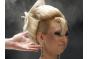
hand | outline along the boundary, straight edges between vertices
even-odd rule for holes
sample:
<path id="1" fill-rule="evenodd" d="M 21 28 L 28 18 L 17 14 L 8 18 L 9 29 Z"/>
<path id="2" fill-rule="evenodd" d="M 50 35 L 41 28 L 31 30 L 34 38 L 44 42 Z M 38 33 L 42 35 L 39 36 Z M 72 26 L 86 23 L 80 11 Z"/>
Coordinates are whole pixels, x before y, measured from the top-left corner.
<path id="1" fill-rule="evenodd" d="M 22 51 L 38 51 L 40 49 L 40 45 L 38 45 L 30 40 L 28 37 L 28 32 L 21 32 L 23 33 L 19 33 L 15 35 L 11 38 L 6 39 L 5 44 L 5 49 L 10 49 Z"/>

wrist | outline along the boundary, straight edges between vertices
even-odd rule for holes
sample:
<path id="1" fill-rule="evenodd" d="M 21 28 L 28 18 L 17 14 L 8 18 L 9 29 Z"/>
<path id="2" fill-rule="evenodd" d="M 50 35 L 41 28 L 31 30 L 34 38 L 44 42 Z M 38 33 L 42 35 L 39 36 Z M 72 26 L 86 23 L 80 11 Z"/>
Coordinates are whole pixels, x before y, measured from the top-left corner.
<path id="1" fill-rule="evenodd" d="M 5 41 L 5 49 L 13 49 L 13 44 L 14 46 L 13 39 L 14 38 L 6 38 Z"/>

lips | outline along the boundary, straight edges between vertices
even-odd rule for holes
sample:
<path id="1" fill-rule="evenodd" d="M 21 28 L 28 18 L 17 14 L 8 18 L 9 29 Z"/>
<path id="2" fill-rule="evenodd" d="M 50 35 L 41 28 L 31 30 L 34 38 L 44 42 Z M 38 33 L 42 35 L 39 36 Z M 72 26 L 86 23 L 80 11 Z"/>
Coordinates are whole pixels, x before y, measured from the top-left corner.
<path id="1" fill-rule="evenodd" d="M 58 45 L 58 49 L 62 49 L 63 48 L 64 50 L 65 46 L 63 43 L 62 45 Z"/>
<path id="2" fill-rule="evenodd" d="M 65 44 L 61 43 L 57 46 L 61 47 L 62 46 L 67 46 Z"/>
<path id="3" fill-rule="evenodd" d="M 67 44 L 63 43 L 65 42 L 61 42 L 57 45 L 60 47 L 64 47 L 65 48 Z"/>

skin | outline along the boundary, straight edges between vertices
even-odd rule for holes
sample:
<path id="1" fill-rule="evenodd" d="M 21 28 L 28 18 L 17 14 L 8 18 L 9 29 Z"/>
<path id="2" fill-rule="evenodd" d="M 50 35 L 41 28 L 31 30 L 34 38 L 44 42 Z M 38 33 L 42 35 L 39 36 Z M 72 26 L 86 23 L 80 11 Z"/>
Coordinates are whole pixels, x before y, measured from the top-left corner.
<path id="1" fill-rule="evenodd" d="M 39 38 L 39 41 L 43 48 L 43 56 L 39 58 L 42 59 L 57 59 L 57 55 L 61 54 L 63 52 L 67 45 L 67 36 L 65 35 L 61 36 L 60 33 L 61 29 L 59 24 L 57 23 L 55 23 L 51 22 L 51 24 L 48 30 L 47 34 L 39 33 L 38 36 L 40 36 L 36 38 Z"/>
<path id="2" fill-rule="evenodd" d="M 38 51 L 40 49 L 40 45 L 38 45 L 30 40 L 28 36 L 30 35 L 28 35 L 29 33 L 27 31 L 26 32 L 22 32 L 17 34 L 10 38 L 7 38 L 5 41 L 5 49 L 11 49 L 21 51 Z"/>

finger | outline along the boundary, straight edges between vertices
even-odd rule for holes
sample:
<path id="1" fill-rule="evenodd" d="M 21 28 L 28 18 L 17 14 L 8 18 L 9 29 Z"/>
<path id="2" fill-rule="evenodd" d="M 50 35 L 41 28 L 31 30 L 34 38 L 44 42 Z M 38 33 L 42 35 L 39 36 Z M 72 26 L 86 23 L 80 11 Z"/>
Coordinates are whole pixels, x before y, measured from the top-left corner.
<path id="1" fill-rule="evenodd" d="M 39 45 L 40 47 L 40 45 L 36 43 L 31 41 L 32 42 L 28 42 L 28 45 Z"/>
<path id="2" fill-rule="evenodd" d="M 35 51 L 38 51 L 40 49 L 36 48 L 29 48 L 25 50 Z"/>
<path id="3" fill-rule="evenodd" d="M 21 51 L 27 51 L 38 52 L 39 50 L 40 49 L 36 49 L 30 48 L 32 49 L 28 49 L 18 50 Z"/>
<path id="4" fill-rule="evenodd" d="M 35 48 L 39 48 L 40 50 L 41 46 L 39 45 L 31 45 L 28 47 Z"/>
<path id="5" fill-rule="evenodd" d="M 26 50 L 25 47 L 24 47 L 20 44 L 16 42 L 14 43 L 13 44 L 13 48 L 14 50 L 18 50 L 22 51 Z"/>
<path id="6" fill-rule="evenodd" d="M 30 45 L 26 43 L 24 44 L 16 43 L 15 46 L 17 49 L 32 49 L 33 48 L 38 49 L 42 47 L 39 45 Z"/>
<path id="7" fill-rule="evenodd" d="M 18 32 L 18 36 L 22 36 L 29 37 L 29 32 L 27 31 L 19 33 Z"/>
<path id="8" fill-rule="evenodd" d="M 37 47 L 41 48 L 41 45 L 38 44 L 34 42 L 32 42 L 28 44 L 28 46 L 33 47 Z"/>
<path id="9" fill-rule="evenodd" d="M 23 51 L 36 51 L 36 52 L 40 50 L 39 48 L 31 47 L 33 46 L 29 47 L 25 45 L 22 45 L 18 43 L 17 42 L 14 46 L 15 51 L 16 50 Z"/>
<path id="10" fill-rule="evenodd" d="M 19 46 L 17 50 L 24 51 L 39 51 L 41 49 L 37 48 L 29 47 L 31 48 L 23 46 Z"/>
<path id="11" fill-rule="evenodd" d="M 28 38 L 29 38 L 29 32 L 27 31 L 23 32 L 22 31 L 22 35 Z"/>

